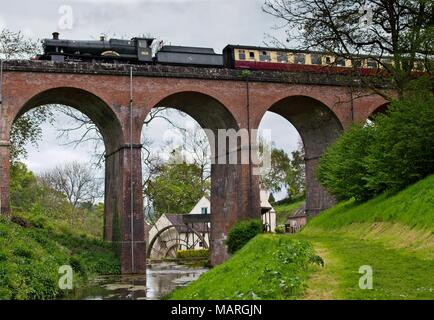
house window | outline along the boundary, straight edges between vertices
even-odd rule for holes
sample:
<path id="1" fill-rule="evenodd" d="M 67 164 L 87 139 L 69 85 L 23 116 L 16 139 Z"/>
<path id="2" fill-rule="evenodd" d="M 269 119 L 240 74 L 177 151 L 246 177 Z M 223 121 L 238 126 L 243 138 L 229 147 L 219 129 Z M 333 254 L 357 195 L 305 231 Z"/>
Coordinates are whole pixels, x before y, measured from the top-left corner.
<path id="1" fill-rule="evenodd" d="M 246 60 L 246 57 L 245 50 L 239 50 L 239 60 Z"/>
<path id="2" fill-rule="evenodd" d="M 199 247 L 204 247 L 203 242 L 200 241 L 198 244 Z"/>
<path id="3" fill-rule="evenodd" d="M 265 51 L 262 51 L 260 55 L 260 61 L 265 62 L 267 62 L 271 60 L 269 52 Z"/>
<path id="4" fill-rule="evenodd" d="M 311 64 L 316 65 L 321 65 L 321 56 L 318 54 L 311 54 Z"/>
<path id="5" fill-rule="evenodd" d="M 255 58 L 255 53 L 252 51 L 250 51 L 249 54 L 249 58 L 252 60 L 256 59 Z"/>
<path id="6" fill-rule="evenodd" d="M 288 56 L 286 52 L 277 52 L 277 61 L 281 63 L 287 63 L 288 61 Z"/>
<path id="7" fill-rule="evenodd" d="M 204 214 L 208 214 L 208 208 L 206 207 L 202 207 L 201 209 L 201 213 Z"/>
<path id="8" fill-rule="evenodd" d="M 294 61 L 295 64 L 305 64 L 305 54 L 300 53 L 296 53 L 298 54 L 295 54 Z"/>

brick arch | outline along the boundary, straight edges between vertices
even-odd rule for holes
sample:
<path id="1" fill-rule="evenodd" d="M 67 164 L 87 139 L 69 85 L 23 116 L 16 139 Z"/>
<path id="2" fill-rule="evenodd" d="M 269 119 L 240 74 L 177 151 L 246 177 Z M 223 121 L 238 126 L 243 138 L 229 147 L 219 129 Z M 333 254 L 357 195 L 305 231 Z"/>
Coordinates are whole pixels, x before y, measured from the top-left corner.
<path id="1" fill-rule="evenodd" d="M 56 87 L 39 92 L 34 95 L 25 102 L 20 108 L 16 108 L 12 116 L 13 121 L 9 125 L 9 131 L 14 121 L 27 112 L 35 108 L 46 105 L 52 105 L 57 104 L 69 106 L 81 112 L 90 118 L 99 129 L 103 138 L 107 154 L 110 153 L 124 143 L 122 126 L 117 116 L 108 104 L 103 99 L 88 91 L 79 88 L 71 87 Z"/>
<path id="2" fill-rule="evenodd" d="M 135 209 L 135 223 L 138 227 L 136 233 L 138 253 L 133 258 L 136 263 L 134 267 L 132 266 L 128 241 L 131 233 L 128 226 L 130 222 L 129 202 L 129 165 L 130 157 L 127 143 L 124 136 L 124 129 L 121 121 L 110 105 L 101 98 L 86 90 L 75 87 L 56 87 L 42 90 L 29 98 L 20 105 L 16 104 L 10 111 L 8 118 L 8 131 L 12 126 L 14 121 L 27 112 L 41 106 L 59 104 L 71 107 L 81 112 L 90 118 L 98 128 L 103 138 L 106 152 L 105 171 L 104 216 L 104 240 L 113 243 L 122 262 L 122 272 L 135 272 L 143 270 L 144 266 L 143 251 L 140 246 L 144 247 L 143 242 L 143 225 L 142 212 Z M 142 208 L 140 197 L 135 203 L 136 207 Z M 6 177 L 9 181 L 9 171 Z"/>
<path id="3" fill-rule="evenodd" d="M 297 95 L 292 95 L 284 98 L 276 102 L 269 107 L 268 111 L 278 114 L 286 119 L 296 128 L 302 139 L 305 151 L 306 177 L 306 210 L 308 214 L 316 214 L 330 206 L 334 203 L 334 199 L 322 188 L 317 180 L 315 171 L 319 158 L 329 145 L 333 143 L 344 130 L 342 124 L 334 112 L 326 105 L 322 102 L 309 96 Z"/>
<path id="4" fill-rule="evenodd" d="M 239 127 L 235 118 L 227 106 L 216 97 L 209 93 L 205 93 L 201 91 L 180 91 L 176 92 L 172 92 L 164 97 L 160 97 L 160 100 L 154 104 L 151 108 L 163 107 L 167 107 L 179 110 L 186 113 L 198 122 L 203 128 L 212 129 L 218 129 L 229 128 L 238 129 Z"/>
<path id="5" fill-rule="evenodd" d="M 343 127 L 340 121 L 332 110 L 322 102 L 311 97 L 299 95 L 289 96 L 278 101 L 272 105 L 267 111 L 279 114 L 290 122 L 298 131 L 305 147 L 307 156 L 312 157 L 318 157 L 330 143 L 334 141 L 343 131 Z"/>
<path id="6" fill-rule="evenodd" d="M 389 109 L 390 103 L 389 102 L 382 104 L 377 106 L 377 107 L 372 110 L 368 116 L 368 119 L 373 119 L 374 116 L 378 114 L 383 114 L 387 111 L 388 107 Z"/>
<path id="7" fill-rule="evenodd" d="M 244 218 L 253 217 L 258 218 L 259 212 L 259 191 L 257 197 L 257 208 L 253 210 L 249 211 L 249 195 L 251 192 L 251 183 L 248 183 L 248 164 L 227 164 L 213 163 L 211 166 L 211 235 L 210 239 L 211 263 L 213 265 L 219 264 L 229 257 L 224 244 L 225 236 L 234 223 L 238 220 Z M 214 132 L 214 136 L 208 136 L 211 146 L 217 148 L 218 144 L 217 140 L 218 136 L 217 130 L 222 129 L 230 129 L 239 130 L 239 126 L 234 116 L 225 105 L 212 95 L 197 91 L 182 91 L 169 94 L 153 105 L 153 108 L 160 107 L 166 107 L 175 109 L 184 112 L 196 120 L 203 129 L 210 129 L 210 132 Z M 218 150 L 214 150 L 212 157 L 218 154 Z"/>

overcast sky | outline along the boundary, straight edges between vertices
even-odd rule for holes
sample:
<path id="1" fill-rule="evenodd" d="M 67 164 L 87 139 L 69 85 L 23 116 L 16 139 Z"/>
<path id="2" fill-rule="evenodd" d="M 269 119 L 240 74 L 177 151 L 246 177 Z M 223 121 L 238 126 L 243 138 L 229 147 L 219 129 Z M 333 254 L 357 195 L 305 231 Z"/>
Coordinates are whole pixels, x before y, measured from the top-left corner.
<path id="1" fill-rule="evenodd" d="M 143 34 L 152 35 L 167 43 L 179 45 L 213 47 L 218 53 L 228 44 L 263 45 L 267 39 L 266 34 L 272 34 L 280 39 L 284 37 L 282 30 L 275 30 L 276 19 L 262 12 L 261 7 L 265 0 L 68 0 L 50 0 L 46 1 L 24 0 L 7 1 L 0 0 L 1 5 L 0 16 L 0 28 L 6 27 L 12 30 L 21 30 L 25 35 L 34 39 L 50 38 L 53 31 L 59 31 L 63 39 L 83 39 L 98 38 L 100 34 L 129 38 Z M 54 126 L 43 125 L 43 138 L 38 149 L 28 146 L 29 155 L 26 162 L 32 171 L 41 172 L 55 166 L 72 160 L 91 161 L 93 150 L 92 146 L 86 145 L 76 148 L 62 146 L 62 142 L 57 137 L 56 127 L 63 126 L 64 117 L 58 117 Z M 287 121 L 279 116 L 267 113 L 261 124 L 262 129 L 272 129 L 272 139 L 278 148 L 282 148 L 289 153 L 297 147 L 298 133 Z M 147 131 L 157 149 L 162 130 L 168 128 L 166 123 L 159 121 L 152 124 Z M 190 121 L 181 117 L 179 121 Z"/>

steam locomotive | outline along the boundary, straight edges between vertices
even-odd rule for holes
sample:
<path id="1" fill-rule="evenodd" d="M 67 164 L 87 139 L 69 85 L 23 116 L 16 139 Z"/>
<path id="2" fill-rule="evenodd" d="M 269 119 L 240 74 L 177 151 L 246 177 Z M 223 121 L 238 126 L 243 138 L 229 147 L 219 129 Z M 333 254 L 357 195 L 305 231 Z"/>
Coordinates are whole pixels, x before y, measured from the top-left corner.
<path id="1" fill-rule="evenodd" d="M 160 64 L 183 65 L 188 65 L 214 67 L 224 67 L 222 54 L 216 54 L 212 48 L 202 48 L 178 46 L 163 46 L 153 58 L 152 45 L 155 39 L 151 38 L 135 37 L 130 40 L 118 39 L 114 39 L 106 40 L 104 36 L 97 40 L 82 41 L 68 40 L 60 40 L 59 33 L 55 32 L 52 39 L 44 39 L 42 42 L 44 54 L 37 57 L 38 60 L 48 60 L 56 62 L 94 62 L 117 63 L 140 64 L 150 64 L 155 63 Z"/>
<path id="2" fill-rule="evenodd" d="M 271 70 L 297 72 L 324 73 L 345 73 L 353 66 L 362 74 L 371 75 L 385 70 L 382 66 L 392 62 L 384 58 L 381 64 L 369 57 L 358 56 L 350 59 L 344 59 L 326 53 L 294 50 L 234 45 L 229 45 L 225 47 L 222 54 L 218 54 L 211 48 L 207 48 L 166 45 L 159 49 L 154 56 L 151 48 L 155 38 L 135 37 L 130 40 L 118 39 L 106 40 L 104 36 L 97 40 L 86 41 L 64 40 L 59 39 L 59 33 L 55 32 L 52 39 L 43 40 L 44 53 L 36 58 L 40 60 L 49 60 L 57 62 L 94 62 L 140 64 L 183 65 L 189 66 L 260 70 Z"/>

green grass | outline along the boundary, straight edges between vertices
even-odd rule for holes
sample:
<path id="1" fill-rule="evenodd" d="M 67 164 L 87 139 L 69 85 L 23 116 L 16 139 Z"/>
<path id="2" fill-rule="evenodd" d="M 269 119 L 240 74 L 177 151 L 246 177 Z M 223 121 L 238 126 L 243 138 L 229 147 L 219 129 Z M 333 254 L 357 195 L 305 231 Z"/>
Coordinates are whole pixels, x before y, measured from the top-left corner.
<path id="1" fill-rule="evenodd" d="M 172 293 L 168 298 L 185 300 L 196 299 L 204 300 L 249 299 L 293 299 L 299 296 L 304 290 L 303 285 L 308 275 L 308 271 L 315 258 L 313 249 L 308 242 L 295 240 L 285 235 L 258 235 L 239 251 L 233 255 L 231 259 L 225 263 L 214 268 L 201 276 L 199 280 L 184 288 L 179 289 Z"/>
<path id="2" fill-rule="evenodd" d="M 356 223 L 370 223 L 385 222 L 398 223 L 408 227 L 423 230 L 431 230 L 434 234 L 434 174 L 421 181 L 394 195 L 382 195 L 362 204 L 358 204 L 353 201 L 344 202 L 328 210 L 309 222 L 309 228 L 316 227 L 327 230 L 333 230 Z"/>
<path id="3" fill-rule="evenodd" d="M 289 217 L 303 204 L 304 200 L 303 198 L 302 200 L 298 200 L 294 202 L 282 204 L 274 205 L 273 207 L 276 211 L 276 223 L 277 225 L 281 225 L 285 224 Z"/>
<path id="4" fill-rule="evenodd" d="M 0 299 L 51 299 L 61 297 L 66 293 L 58 288 L 59 277 L 58 270 L 61 265 L 72 265 L 74 272 L 74 287 L 83 285 L 88 277 L 95 274 L 104 274 L 119 273 L 120 269 L 118 260 L 109 245 L 97 239 L 69 228 L 67 225 L 49 221 L 45 218 L 40 216 L 26 217 L 21 215 L 30 226 L 25 227 L 11 221 L 5 217 L 0 217 Z"/>
<path id="5" fill-rule="evenodd" d="M 360 205 L 352 201 L 341 203 L 312 219 L 300 233 L 293 235 L 261 235 L 251 241 L 228 261 L 206 273 L 186 288 L 175 291 L 170 298 L 177 299 L 233 299 L 246 298 L 252 298 L 253 291 L 258 298 L 283 299 L 301 298 L 306 299 L 434 299 L 434 175 L 425 179 L 394 195 L 383 195 Z M 318 255 L 324 259 L 325 267 L 306 266 L 296 271 L 282 267 L 281 261 L 274 259 L 280 243 L 299 243 L 294 241 L 311 244 Z M 269 268 L 279 271 L 279 277 L 289 277 L 296 274 L 300 281 L 292 295 L 279 295 L 279 282 L 260 282 L 262 273 Z M 359 268 L 365 265 L 371 266 L 373 270 L 373 290 L 363 290 L 359 288 Z M 255 293 L 269 290 L 270 295 L 264 296 Z M 287 252 L 295 252 L 294 247 L 290 247 Z"/>
<path id="6" fill-rule="evenodd" d="M 312 220 L 300 234 L 295 235 L 295 238 L 309 241 L 317 248 L 321 248 L 322 254 L 328 256 L 324 270 L 317 270 L 308 282 L 310 289 L 307 298 L 321 297 L 325 291 L 331 293 L 329 298 L 346 299 L 434 299 L 434 175 L 423 180 L 394 195 L 382 195 L 361 205 L 349 200 L 328 210 Z M 373 269 L 374 286 L 372 290 L 361 290 L 358 286 L 358 280 L 361 275 L 357 272 L 361 265 L 370 265 Z"/>

